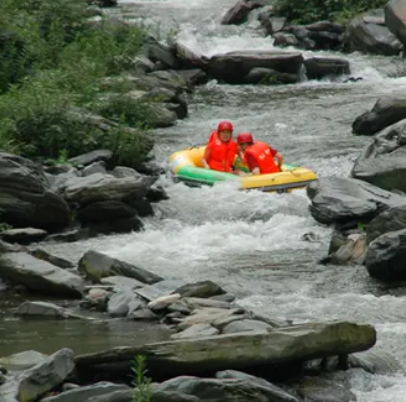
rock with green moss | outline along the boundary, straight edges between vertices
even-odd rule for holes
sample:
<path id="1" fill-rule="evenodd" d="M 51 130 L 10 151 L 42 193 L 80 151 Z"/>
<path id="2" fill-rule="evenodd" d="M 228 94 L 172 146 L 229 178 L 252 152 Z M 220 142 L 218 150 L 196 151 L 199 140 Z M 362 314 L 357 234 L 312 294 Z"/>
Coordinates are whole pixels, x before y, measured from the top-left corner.
<path id="1" fill-rule="evenodd" d="M 131 264 L 111 257 L 96 251 L 90 250 L 82 256 L 79 262 L 79 271 L 86 275 L 87 278 L 97 283 L 103 278 L 114 276 L 121 276 L 133 278 L 145 284 L 152 284 L 163 280 L 163 278 L 150 272 Z"/>
<path id="2" fill-rule="evenodd" d="M 297 325 L 270 330 L 266 333 L 237 334 L 216 336 L 199 339 L 190 339 L 148 344 L 143 346 L 116 348 L 102 352 L 80 356 L 76 357 L 76 365 L 79 371 L 83 370 L 92 372 L 96 374 L 101 371 L 108 373 L 113 367 L 117 370 L 121 367 L 125 370 L 136 355 L 145 355 L 150 375 L 169 378 L 181 374 L 195 375 L 206 372 L 231 369 L 241 369 L 263 365 L 295 363 L 312 359 L 338 355 L 344 355 L 369 349 L 376 343 L 376 329 L 369 325 L 360 325 L 348 322 L 331 322 L 329 323 L 314 323 Z"/>

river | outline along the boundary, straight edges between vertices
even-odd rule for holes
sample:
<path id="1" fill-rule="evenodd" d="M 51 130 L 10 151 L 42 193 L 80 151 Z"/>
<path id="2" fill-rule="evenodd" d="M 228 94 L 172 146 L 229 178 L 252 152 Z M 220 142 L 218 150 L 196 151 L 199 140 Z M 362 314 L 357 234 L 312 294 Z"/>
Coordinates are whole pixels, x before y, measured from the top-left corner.
<path id="1" fill-rule="evenodd" d="M 50 252 L 76 261 L 90 247 L 143 267 L 165 277 L 181 277 L 189 281 L 211 279 L 238 295 L 240 304 L 265 310 L 270 314 L 300 322 L 316 320 L 340 319 L 371 323 L 379 330 L 377 347 L 393 354 L 406 365 L 406 349 L 404 345 L 406 330 L 405 298 L 403 289 L 386 289 L 369 278 L 364 267 L 321 266 L 317 261 L 327 253 L 331 230 L 315 222 L 308 212 L 308 200 L 304 190 L 281 195 L 256 192 L 242 193 L 225 184 L 211 188 L 189 188 L 182 184 L 174 184 L 164 175 L 160 180 L 170 196 L 170 200 L 155 205 L 156 216 L 146 221 L 146 230 L 140 233 L 103 237 L 73 244 L 40 245 Z M 372 107 L 376 100 L 385 94 L 402 93 L 406 88 L 406 78 L 397 78 L 406 70 L 399 58 L 382 57 L 357 54 L 345 55 L 318 51 L 317 55 L 333 55 L 346 58 L 350 61 L 353 76 L 365 79 L 352 83 L 305 81 L 296 85 L 272 87 L 219 85 L 213 81 L 198 89 L 189 100 L 190 116 L 173 127 L 154 131 L 156 159 L 164 166 L 171 153 L 184 147 L 205 142 L 210 132 L 220 119 L 231 119 L 237 131 L 251 131 L 255 137 L 269 142 L 283 154 L 287 162 L 312 168 L 321 176 L 348 176 L 353 163 L 360 150 L 370 139 L 351 134 L 351 124 L 355 117 Z M 176 31 L 184 43 L 208 55 L 231 50 L 273 48 L 271 37 L 265 38 L 252 28 L 220 25 L 221 16 L 236 0 L 145 0 L 141 1 L 120 1 L 119 7 L 109 12 L 153 26 L 160 35 Z M 31 348 L 49 352 L 66 345 L 82 352 L 130 342 L 136 335 L 138 342 L 151 336 L 149 330 L 137 331 L 133 324 L 111 321 L 91 325 L 69 322 L 41 325 L 23 323 L 5 314 L 0 326 L 0 350 L 13 352 Z M 360 402 L 405 402 L 406 378 L 371 375 L 359 370 L 351 370 L 346 374 L 350 386 Z M 310 231 L 316 235 L 316 242 L 304 241 L 302 236 Z"/>

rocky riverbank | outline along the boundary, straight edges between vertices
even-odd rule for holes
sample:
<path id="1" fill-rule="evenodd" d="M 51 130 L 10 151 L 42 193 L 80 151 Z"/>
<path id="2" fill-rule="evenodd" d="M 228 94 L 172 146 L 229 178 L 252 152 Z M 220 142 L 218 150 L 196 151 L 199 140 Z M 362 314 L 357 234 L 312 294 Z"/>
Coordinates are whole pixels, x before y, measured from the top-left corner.
<path id="1" fill-rule="evenodd" d="M 38 252 L 30 254 L 16 246 L 3 246 L 1 266 L 11 284 L 22 286 L 37 295 L 81 298 L 80 307 L 84 312 L 76 312 L 55 302 L 28 301 L 21 304 L 14 313 L 25 321 L 41 317 L 50 320 L 92 320 L 92 312 L 133 322 L 154 322 L 157 327 L 164 325 L 170 330 L 172 340 L 156 343 L 120 347 L 76 357 L 70 349 L 62 349 L 49 356 L 30 351 L 0 358 L 3 373 L 0 394 L 5 402 L 64 401 L 133 401 L 137 391 L 131 388 L 132 377 L 131 368 L 136 356 L 144 356 L 147 372 L 143 381 L 150 380 L 150 385 L 141 389 L 154 401 L 242 401 L 249 396 L 253 400 L 302 401 L 320 401 L 328 395 L 331 401 L 353 401 L 356 397 L 341 384 L 324 378 L 326 374 L 358 366 L 372 372 L 383 370 L 389 363 L 390 370 L 402 370 L 394 358 L 367 351 L 376 343 L 376 332 L 373 326 L 337 321 L 318 323 L 295 324 L 280 318 L 257 313 L 238 305 L 233 296 L 211 281 L 188 283 L 181 279 L 163 279 L 146 270 L 93 251 L 88 251 L 80 260 L 77 269 L 73 264 L 46 256 L 47 261 L 37 259 L 45 255 Z"/>

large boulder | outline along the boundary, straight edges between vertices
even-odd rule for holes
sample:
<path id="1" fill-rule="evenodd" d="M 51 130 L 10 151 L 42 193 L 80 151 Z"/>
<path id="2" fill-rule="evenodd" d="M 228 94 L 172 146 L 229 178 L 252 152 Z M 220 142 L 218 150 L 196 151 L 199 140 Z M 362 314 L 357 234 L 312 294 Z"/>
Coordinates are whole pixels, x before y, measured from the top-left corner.
<path id="1" fill-rule="evenodd" d="M 362 114 L 355 119 L 352 125 L 353 134 L 366 135 L 373 135 L 387 127 L 405 118 L 406 114 L 406 98 L 383 97 L 379 99 L 375 104 L 371 110 Z"/>
<path id="2" fill-rule="evenodd" d="M 382 235 L 390 232 L 399 230 L 406 229 L 406 204 L 398 207 L 394 207 L 386 210 L 373 219 L 369 224 L 367 228 L 367 243 L 371 242 Z"/>
<path id="3" fill-rule="evenodd" d="M 286 73 L 298 75 L 303 64 L 303 57 L 301 53 L 293 52 L 259 51 L 236 51 L 223 54 L 214 55 L 210 60 L 208 67 L 208 73 L 211 77 L 230 84 L 245 84 L 245 78 L 253 68 L 265 68 L 277 71 L 281 73 Z"/>
<path id="4" fill-rule="evenodd" d="M 321 79 L 327 77 L 331 78 L 332 77 L 349 74 L 351 73 L 350 68 L 349 62 L 346 60 L 338 58 L 316 57 L 311 57 L 304 60 L 304 64 L 306 68 L 306 74 L 309 79 Z"/>
<path id="5" fill-rule="evenodd" d="M 406 118 L 388 127 L 375 135 L 371 143 L 365 147 L 361 154 L 356 160 L 351 173 L 352 177 L 365 181 L 383 189 L 391 191 L 398 190 L 406 193 Z"/>
<path id="6" fill-rule="evenodd" d="M 340 224 L 344 224 L 353 222 L 370 221 L 382 211 L 391 207 L 406 204 L 406 197 L 383 190 L 363 181 L 349 178 L 337 177 L 320 178 L 317 182 L 310 183 L 307 189 L 307 194 L 311 201 L 310 210 L 313 217 L 320 223 L 329 224 L 335 223 Z"/>
<path id="7" fill-rule="evenodd" d="M 246 22 L 247 18 L 251 11 L 255 9 L 263 6 L 260 1 L 250 0 L 239 0 L 233 7 L 228 10 L 221 20 L 221 24 L 225 25 L 230 24 L 240 24 Z"/>
<path id="8" fill-rule="evenodd" d="M 385 25 L 384 17 L 372 17 L 365 15 L 354 19 L 348 26 L 343 41 L 343 47 L 346 51 L 351 52 L 359 51 L 364 53 L 379 54 L 390 56 L 399 54 L 402 49 L 402 45 L 399 41 L 389 30 Z"/>
<path id="9" fill-rule="evenodd" d="M 387 282 L 402 281 L 406 281 L 406 267 L 405 263 L 406 257 L 406 229 L 402 229 L 397 231 L 386 233 L 371 242 L 366 254 L 365 262 L 369 275 L 374 278 Z"/>
<path id="10" fill-rule="evenodd" d="M 42 169 L 42 167 L 27 159 L 4 152 L 0 152 L 0 202 L 1 220 L 11 225 L 16 228 L 24 228 L 29 227 L 38 228 L 50 231 L 55 231 L 64 228 L 69 223 L 70 215 L 68 206 L 64 200 L 59 195 L 54 193 L 50 190 L 48 182 Z"/>
<path id="11" fill-rule="evenodd" d="M 53 265 L 48 262 L 38 259 L 24 252 L 15 253 L 6 253 L 0 256 L 0 269 L 1 277 L 8 280 L 14 284 L 22 284 L 28 289 L 38 293 L 60 297 L 66 297 L 81 298 L 81 293 L 84 289 L 84 280 L 79 276 L 71 272 Z"/>
<path id="12" fill-rule="evenodd" d="M 99 282 L 102 278 L 117 275 L 119 275 L 135 279 L 145 284 L 152 284 L 163 280 L 163 278 L 136 266 L 116 259 L 97 251 L 89 250 L 82 257 L 79 262 L 79 272 L 83 273 L 86 277 L 95 282 Z"/>
<path id="13" fill-rule="evenodd" d="M 406 43 L 406 2 L 403 0 L 390 0 L 386 5 L 384 9 L 385 17 L 385 23 L 388 28 L 404 46 Z"/>
<path id="14" fill-rule="evenodd" d="M 258 333 L 223 335 L 198 339 L 188 339 L 149 344 L 143 346 L 123 347 L 92 354 L 77 356 L 76 365 L 79 373 L 108 373 L 114 366 L 116 375 L 119 369 L 126 371 L 129 363 L 137 355 L 145 355 L 147 359 L 148 370 L 151 377 L 170 378 L 180 374 L 194 375 L 206 372 L 229 369 L 240 369 L 270 364 L 278 364 L 298 362 L 314 359 L 351 353 L 368 349 L 376 343 L 376 331 L 371 325 L 360 325 L 347 322 L 332 322 L 330 323 L 320 323 L 302 324 Z"/>
<path id="15" fill-rule="evenodd" d="M 39 361 L 37 365 L 27 370 L 23 371 L 0 387 L 0 400 L 3 402 L 34 402 L 39 400 L 43 395 L 61 385 L 74 370 L 74 358 L 72 350 L 68 349 L 61 349 L 50 356 L 43 361 Z"/>

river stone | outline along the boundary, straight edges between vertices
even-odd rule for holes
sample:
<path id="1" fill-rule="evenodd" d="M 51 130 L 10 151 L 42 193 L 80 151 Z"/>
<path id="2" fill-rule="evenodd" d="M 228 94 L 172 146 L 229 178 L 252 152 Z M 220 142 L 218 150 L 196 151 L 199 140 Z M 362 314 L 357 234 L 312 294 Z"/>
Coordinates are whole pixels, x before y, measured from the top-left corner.
<path id="1" fill-rule="evenodd" d="M 36 365 L 45 361 L 48 356 L 44 354 L 34 350 L 29 350 L 18 353 L 5 357 L 0 358 L 0 365 L 9 371 L 20 371 L 28 369 Z"/>
<path id="2" fill-rule="evenodd" d="M 109 299 L 107 307 L 107 311 L 111 317 L 124 317 L 128 314 L 129 310 L 129 303 L 136 299 L 136 295 L 134 294 L 132 289 L 128 287 L 122 287 L 118 293 L 114 293 Z"/>
<path id="3" fill-rule="evenodd" d="M 213 78 L 231 84 L 243 84 L 246 76 L 252 69 L 258 67 L 267 68 L 284 73 L 299 74 L 303 63 L 303 57 L 301 53 L 295 52 L 287 52 L 247 50 L 248 51 L 236 51 L 223 54 L 214 55 L 210 60 L 208 68 L 208 74 Z"/>
<path id="4" fill-rule="evenodd" d="M 297 398 L 271 383 L 264 379 L 238 371 L 234 370 L 224 370 L 216 373 L 216 378 L 221 379 L 236 379 L 246 381 L 250 383 L 255 384 L 256 386 L 265 388 L 275 395 L 271 399 L 271 401 L 279 402 L 299 402 Z"/>
<path id="5" fill-rule="evenodd" d="M 262 6 L 254 1 L 243 0 L 239 0 L 236 4 L 229 9 L 223 17 L 221 21 L 221 25 L 229 25 L 233 24 L 237 25 L 246 22 L 247 18 L 251 11 Z"/>
<path id="6" fill-rule="evenodd" d="M 85 167 L 82 171 L 82 176 L 84 177 L 89 176 L 96 173 L 107 174 L 106 165 L 107 164 L 103 161 L 97 161 L 99 162 L 94 162 L 90 165 Z"/>
<path id="7" fill-rule="evenodd" d="M 98 370 L 109 371 L 113 366 L 117 371 L 121 366 L 124 371 L 137 354 L 147 355 L 149 375 L 153 378 L 157 375 L 161 378 L 172 378 L 176 375 L 196 375 L 207 372 L 229 369 L 240 369 L 264 365 L 280 364 L 346 354 L 367 350 L 376 343 L 376 332 L 373 326 L 344 322 L 323 323 L 301 324 L 273 330 L 268 333 L 256 333 L 224 335 L 210 337 L 162 342 L 140 346 L 115 348 L 105 351 L 76 357 L 76 366 L 79 372 L 91 372 L 97 375 Z"/>
<path id="8" fill-rule="evenodd" d="M 322 79 L 326 77 L 331 77 L 349 74 L 351 73 L 349 63 L 346 59 L 327 57 L 311 57 L 304 60 L 304 64 L 306 68 L 306 74 L 309 79 Z"/>
<path id="9" fill-rule="evenodd" d="M 156 387 L 165 391 L 176 391 L 198 397 L 201 401 L 206 402 L 218 401 L 225 402 L 245 402 L 248 400 L 254 402 L 263 402 L 267 401 L 284 402 L 298 402 L 298 399 L 287 394 L 287 397 L 278 397 L 282 394 L 276 394 L 270 383 L 270 387 L 261 385 L 251 380 L 232 378 L 218 378 L 214 379 L 208 378 L 201 378 L 190 376 L 183 376 L 163 382 Z"/>
<path id="10" fill-rule="evenodd" d="M 370 276 L 385 282 L 402 281 L 406 281 L 406 267 L 405 263 L 406 257 L 406 229 L 385 233 L 370 243 L 365 258 L 365 264 Z"/>
<path id="11" fill-rule="evenodd" d="M 199 338 L 200 337 L 214 336 L 218 334 L 219 334 L 219 330 L 215 328 L 209 324 L 195 324 L 185 330 L 171 336 L 171 339 L 175 340 L 178 339 Z"/>
<path id="12" fill-rule="evenodd" d="M 47 236 L 45 239 L 46 242 L 73 242 L 90 239 L 98 236 L 97 232 L 90 228 L 78 228 L 80 229 L 75 229 L 64 232 L 51 235 Z"/>
<path id="13" fill-rule="evenodd" d="M 157 312 L 165 310 L 172 304 L 179 300 L 180 298 L 180 294 L 176 293 L 175 294 L 171 294 L 166 296 L 162 296 L 148 303 L 148 309 L 149 307 L 152 311 Z"/>
<path id="14" fill-rule="evenodd" d="M 368 182 L 376 186 L 389 191 L 398 190 L 402 192 L 406 192 L 406 180 L 404 179 L 406 175 L 406 118 L 388 127 L 375 135 L 372 142 L 366 146 L 356 161 L 351 172 L 352 177 Z"/>
<path id="15" fill-rule="evenodd" d="M 389 30 L 398 38 L 400 42 L 404 45 L 406 44 L 406 6 L 404 0 L 390 0 L 384 8 L 385 18 L 385 23 Z"/>
<path id="16" fill-rule="evenodd" d="M 48 262 L 53 265 L 57 266 L 64 269 L 74 268 L 75 266 L 72 262 L 64 259 L 60 257 L 55 256 L 42 249 L 36 249 L 31 252 L 32 256 L 38 259 Z"/>
<path id="17" fill-rule="evenodd" d="M 209 280 L 185 285 L 180 287 L 176 289 L 174 293 L 179 293 L 183 297 L 207 298 L 218 295 L 226 294 L 226 291 L 220 287 L 220 286 Z"/>
<path id="18" fill-rule="evenodd" d="M 102 161 L 105 162 L 109 162 L 111 159 L 113 155 L 112 151 L 106 149 L 106 150 L 100 149 L 102 150 L 95 150 L 88 153 L 77 156 L 69 159 L 68 162 L 73 165 L 77 165 L 86 166 L 93 164 L 93 163 Z"/>
<path id="19" fill-rule="evenodd" d="M 357 117 L 352 124 L 352 129 L 354 134 L 363 135 L 373 135 L 393 124 L 404 119 L 406 114 L 406 98 L 392 97 L 384 97 L 379 99 L 374 105 L 371 110 L 364 113 Z"/>
<path id="20" fill-rule="evenodd" d="M 229 309 L 230 307 L 230 303 L 225 301 L 216 300 L 205 298 L 189 297 L 185 297 L 184 296 L 183 301 L 193 308 L 199 308 L 210 307 L 222 309 Z"/>
<path id="21" fill-rule="evenodd" d="M 10 243 L 29 244 L 35 242 L 41 241 L 46 237 L 48 233 L 44 230 L 32 228 L 23 228 L 19 229 L 11 229 L 5 230 L 0 233 L 0 237 L 5 241 Z"/>
<path id="22" fill-rule="evenodd" d="M 386 26 L 376 23 L 381 21 L 376 18 L 374 19 L 361 16 L 352 20 L 348 26 L 343 39 L 343 47 L 346 51 L 351 52 L 359 51 L 365 53 L 377 54 L 389 56 L 398 55 L 401 51 L 402 45 Z"/>
<path id="23" fill-rule="evenodd" d="M 347 388 L 337 383 L 319 378 L 311 377 L 305 377 L 301 382 L 298 388 L 298 394 L 302 397 L 309 402 L 347 402 L 356 401 L 356 396 Z"/>
<path id="24" fill-rule="evenodd" d="M 117 166 L 109 173 L 112 175 L 117 178 L 121 178 L 132 177 L 140 178 L 143 177 L 140 173 L 133 169 L 128 167 L 121 166 Z"/>
<path id="25" fill-rule="evenodd" d="M 29 254 L 21 252 L 22 253 L 7 253 L 2 255 L 0 259 L 1 278 L 7 279 L 14 284 L 22 284 L 28 289 L 46 295 L 53 295 L 59 297 L 66 297 L 81 298 L 84 287 L 84 282 L 83 278 L 68 271 L 64 270 L 45 261 L 37 259 Z"/>
<path id="26" fill-rule="evenodd" d="M 150 302 L 161 297 L 169 295 L 173 293 L 181 293 L 176 291 L 180 287 L 187 285 L 187 282 L 181 279 L 166 279 L 145 287 L 136 289 L 135 292 L 139 295 L 145 299 Z"/>
<path id="27" fill-rule="evenodd" d="M 150 397 L 150 402 L 201 402 L 198 398 L 190 395 L 186 395 L 178 392 L 163 391 L 155 390 L 151 386 L 151 389 L 149 393 Z M 90 398 L 87 402 L 134 402 L 135 394 L 134 390 L 129 391 L 118 391 L 99 396 L 94 397 Z"/>
<path id="28" fill-rule="evenodd" d="M 406 197 L 401 196 L 378 188 L 373 185 L 360 180 L 350 178 L 338 177 L 328 177 L 324 178 L 319 178 L 318 181 L 310 183 L 307 188 L 307 195 L 311 201 L 309 208 L 314 219 L 321 223 L 327 224 L 336 223 L 359 222 L 365 220 L 370 220 L 384 210 L 394 206 L 401 205 L 406 203 Z"/>
<path id="29" fill-rule="evenodd" d="M 66 379 L 74 370 L 74 356 L 72 350 L 65 348 L 56 352 L 30 369 L 23 371 L 0 387 L 0 400 L 3 402 L 35 402 L 48 392 L 54 389 L 63 383 Z"/>
<path id="30" fill-rule="evenodd" d="M 367 228 L 367 242 L 368 244 L 382 235 L 390 232 L 399 230 L 406 229 L 406 204 L 398 207 L 394 207 L 387 210 L 383 212 L 373 219 L 369 224 Z"/>
<path id="31" fill-rule="evenodd" d="M 116 275 L 119 275 L 135 279 L 145 284 L 152 284 L 163 280 L 163 278 L 145 270 L 128 263 L 115 259 L 97 251 L 89 250 L 82 257 L 79 262 L 79 272 L 84 273 L 87 278 L 95 282 L 99 282 L 104 277 L 108 277 Z"/>
<path id="32" fill-rule="evenodd" d="M 228 323 L 228 318 L 235 318 L 235 320 L 239 319 L 240 314 L 244 319 L 244 310 L 239 308 L 237 309 L 226 309 L 212 308 L 206 307 L 208 308 L 200 308 L 193 310 L 189 317 L 185 317 L 181 323 L 179 323 L 178 328 L 183 330 L 193 325 L 198 324 L 208 324 L 212 325 L 221 330 L 218 323 L 219 322 L 221 323 L 225 321 Z M 237 315 L 237 318 L 233 317 Z"/>
<path id="33" fill-rule="evenodd" d="M 391 376 L 398 374 L 405 375 L 405 370 L 402 364 L 391 354 L 379 349 L 374 348 L 367 351 L 351 354 L 348 358 L 348 362 L 350 367 L 360 367 L 364 370 L 374 374 L 380 375 Z"/>
<path id="34" fill-rule="evenodd" d="M 90 176 L 73 178 L 67 182 L 63 194 L 66 200 L 71 203 L 77 203 L 81 208 L 93 203 L 105 201 L 118 201 L 138 199 L 145 197 L 149 190 L 151 183 L 149 179 L 133 177 L 127 177 L 119 179 L 111 175 L 97 173 Z"/>
<path id="35" fill-rule="evenodd" d="M 222 334 L 229 334 L 243 332 L 257 332 L 261 331 L 265 332 L 268 330 L 272 329 L 272 327 L 264 322 L 254 320 L 246 319 L 235 321 L 225 326 L 222 331 Z"/>
<path id="36" fill-rule="evenodd" d="M 146 285 L 145 284 L 133 278 L 131 278 L 123 276 L 111 276 L 107 277 L 101 278 L 100 282 L 105 285 L 112 285 L 116 287 L 116 288 L 123 287 L 130 287 L 134 289 L 137 288 L 143 287 Z"/>
<path id="37" fill-rule="evenodd" d="M 56 319 L 77 318 L 81 318 L 74 314 L 69 310 L 51 303 L 38 301 L 33 301 L 31 302 L 25 302 L 20 305 L 17 310 L 16 314 L 23 317 L 35 317 L 40 318 L 47 317 Z"/>
<path id="38" fill-rule="evenodd" d="M 2 211 L 1 218 L 3 222 L 9 224 L 15 228 L 25 228 L 29 227 L 41 229 L 48 231 L 54 231 L 62 229 L 69 223 L 70 218 L 70 214 L 68 206 L 61 196 L 52 192 L 46 177 L 41 166 L 27 159 L 4 152 L 0 152 L 0 210 Z"/>
<path id="39" fill-rule="evenodd" d="M 87 402 L 90 398 L 101 395 L 110 394 L 117 391 L 128 391 L 132 389 L 124 384 L 116 384 L 109 382 L 99 382 L 94 384 L 87 386 L 77 388 L 61 393 L 58 395 L 43 399 L 41 402 Z"/>

